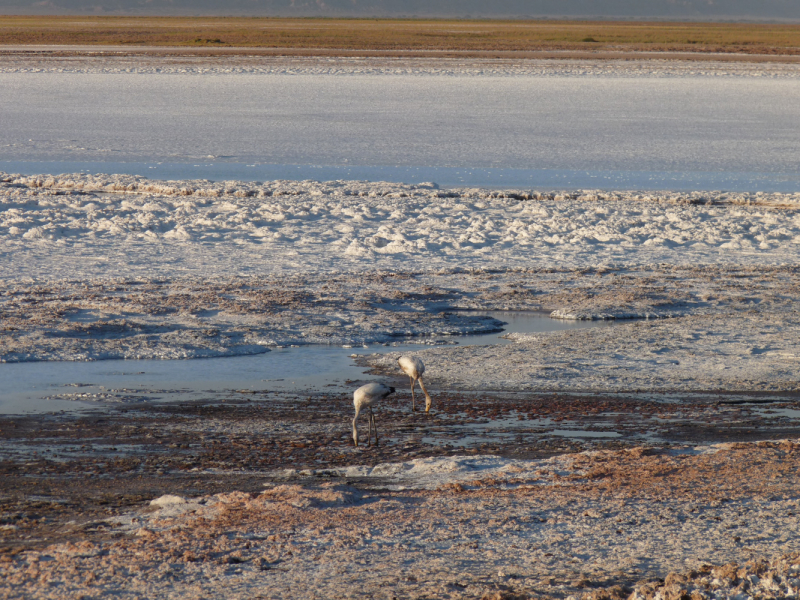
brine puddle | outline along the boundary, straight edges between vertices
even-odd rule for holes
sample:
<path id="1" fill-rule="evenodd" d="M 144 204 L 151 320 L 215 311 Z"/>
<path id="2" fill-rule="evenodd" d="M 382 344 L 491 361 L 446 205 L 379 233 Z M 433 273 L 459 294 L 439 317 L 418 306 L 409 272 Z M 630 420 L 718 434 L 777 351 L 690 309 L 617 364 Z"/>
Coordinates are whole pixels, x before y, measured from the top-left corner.
<path id="1" fill-rule="evenodd" d="M 4 388 L 0 401 L 0 414 L 13 414 L 79 410 L 111 404 L 212 400 L 235 396 L 242 390 L 308 393 L 350 391 L 364 382 L 387 378 L 369 375 L 353 362 L 355 355 L 403 351 L 415 352 L 437 344 L 483 345 L 512 343 L 498 336 L 510 333 L 530 333 L 582 328 L 611 326 L 614 321 L 568 321 L 552 319 L 542 312 L 470 311 L 475 315 L 488 315 L 506 323 L 502 332 L 468 336 L 440 336 L 399 340 L 388 344 L 375 344 L 364 347 L 347 347 L 313 345 L 272 349 L 265 354 L 207 359 L 177 360 L 111 360 L 92 362 L 31 362 L 0 365 Z M 437 384 L 433 375 L 430 384 L 434 390 Z"/>

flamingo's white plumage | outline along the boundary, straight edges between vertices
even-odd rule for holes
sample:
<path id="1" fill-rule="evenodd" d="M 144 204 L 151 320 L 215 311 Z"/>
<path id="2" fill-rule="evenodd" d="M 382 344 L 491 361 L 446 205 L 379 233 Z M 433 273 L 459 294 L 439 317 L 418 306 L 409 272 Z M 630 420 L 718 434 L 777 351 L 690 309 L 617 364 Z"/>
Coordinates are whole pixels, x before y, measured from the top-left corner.
<path id="1" fill-rule="evenodd" d="M 412 403 L 412 411 L 415 411 L 415 394 L 414 390 L 416 382 L 419 381 L 420 386 L 426 397 L 426 412 L 429 412 L 432 404 L 432 400 L 423 383 L 422 376 L 425 371 L 425 367 L 421 359 L 415 356 L 404 355 L 398 359 L 398 363 L 401 369 L 411 379 Z"/>
<path id="2" fill-rule="evenodd" d="M 356 423 L 361 411 L 365 409 L 369 409 L 368 422 L 369 422 L 368 441 L 368 446 L 371 445 L 372 430 L 375 434 L 376 447 L 378 443 L 377 429 L 375 423 L 374 415 L 372 411 L 372 405 L 385 398 L 390 394 L 395 392 L 395 388 L 381 383 L 369 383 L 357 389 L 354 393 L 354 399 L 355 415 L 352 422 L 354 443 L 357 448 L 358 444 L 358 433 Z"/>

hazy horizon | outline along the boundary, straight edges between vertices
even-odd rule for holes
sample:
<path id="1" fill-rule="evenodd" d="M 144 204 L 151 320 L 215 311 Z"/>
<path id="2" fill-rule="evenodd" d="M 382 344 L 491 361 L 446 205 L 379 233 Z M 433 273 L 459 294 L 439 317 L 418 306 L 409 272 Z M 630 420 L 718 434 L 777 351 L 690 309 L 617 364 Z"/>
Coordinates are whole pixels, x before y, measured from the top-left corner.
<path id="1" fill-rule="evenodd" d="M 213 0 L 0 0 L 0 14 L 36 15 L 229 16 L 324 17 L 510 18 L 521 19 L 565 18 L 574 19 L 761 21 L 784 22 L 800 22 L 800 2 L 789 0 L 647 0 L 639 2 L 634 0 L 497 0 L 489 6 L 481 0 L 435 0 L 428 2 L 420 0 L 229 0 L 223 9 Z"/>

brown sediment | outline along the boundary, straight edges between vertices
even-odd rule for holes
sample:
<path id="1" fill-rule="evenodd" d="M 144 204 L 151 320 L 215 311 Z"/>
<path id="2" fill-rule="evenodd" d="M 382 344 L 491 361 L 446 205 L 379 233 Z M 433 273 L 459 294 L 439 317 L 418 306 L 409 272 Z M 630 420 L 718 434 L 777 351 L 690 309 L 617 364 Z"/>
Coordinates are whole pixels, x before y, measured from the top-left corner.
<path id="1" fill-rule="evenodd" d="M 318 470 L 425 458 L 487 454 L 532 460 L 589 450 L 641 447 L 664 448 L 706 443 L 794 438 L 800 436 L 800 419 L 785 415 L 798 409 L 798 400 L 792 396 L 744 396 L 737 394 L 680 394 L 680 402 L 665 402 L 645 396 L 546 394 L 489 395 L 435 394 L 433 414 L 411 413 L 407 394 L 385 400 L 378 414 L 381 445 L 354 452 L 350 430 L 351 397 L 339 395 L 294 396 L 261 391 L 230 392 L 227 401 L 117 407 L 88 413 L 0 417 L 4 513 L 22 510 L 28 516 L 11 521 L 17 527 L 4 534 L 3 547 L 37 547 L 66 535 L 61 526 L 79 513 L 87 516 L 114 512 L 167 492 L 199 497 L 232 489 L 251 491 L 259 489 L 269 474 L 285 468 Z M 642 458 L 643 463 L 669 459 L 656 450 L 657 459 Z M 593 485 L 599 485 L 606 476 L 599 473 Z M 652 454 L 639 448 L 637 456 Z"/>

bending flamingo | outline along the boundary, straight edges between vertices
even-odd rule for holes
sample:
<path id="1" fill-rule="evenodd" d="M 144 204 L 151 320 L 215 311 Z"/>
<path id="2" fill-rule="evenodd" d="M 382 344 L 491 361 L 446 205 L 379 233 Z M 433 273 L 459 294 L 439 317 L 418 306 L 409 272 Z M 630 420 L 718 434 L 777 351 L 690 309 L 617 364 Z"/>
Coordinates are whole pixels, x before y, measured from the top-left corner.
<path id="1" fill-rule="evenodd" d="M 374 415 L 372 411 L 372 405 L 385 398 L 390 394 L 395 392 L 395 388 L 379 383 L 369 383 L 357 389 L 354 393 L 354 399 L 355 415 L 352 422 L 354 443 L 357 448 L 358 444 L 358 433 L 356 423 L 360 413 L 365 408 L 369 409 L 368 421 L 369 425 L 368 438 L 368 446 L 370 446 L 373 428 L 375 432 L 376 447 L 378 444 L 378 438 Z"/>
<path id="2" fill-rule="evenodd" d="M 411 379 L 412 403 L 412 411 L 415 411 L 415 394 L 414 390 L 416 382 L 419 381 L 420 386 L 426 397 L 426 407 L 425 412 L 429 412 L 432 404 L 432 400 L 423 383 L 422 376 L 425 371 L 425 367 L 421 359 L 415 356 L 404 355 L 398 359 L 398 363 L 401 369 Z"/>

